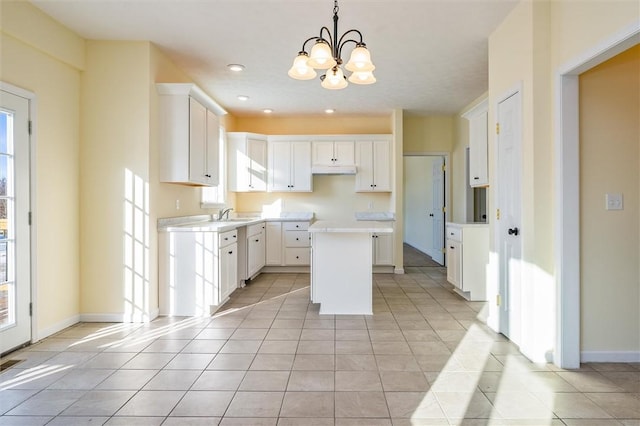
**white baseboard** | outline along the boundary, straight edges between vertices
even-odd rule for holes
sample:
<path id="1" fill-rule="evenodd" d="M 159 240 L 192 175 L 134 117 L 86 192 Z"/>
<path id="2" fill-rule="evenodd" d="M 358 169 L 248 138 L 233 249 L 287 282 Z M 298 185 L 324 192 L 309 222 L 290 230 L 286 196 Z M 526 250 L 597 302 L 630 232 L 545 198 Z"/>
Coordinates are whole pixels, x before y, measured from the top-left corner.
<path id="1" fill-rule="evenodd" d="M 44 329 L 38 330 L 37 335 L 32 336 L 32 342 L 34 343 L 61 331 L 71 326 L 76 324 L 81 321 L 79 314 L 68 318 Z"/>
<path id="2" fill-rule="evenodd" d="M 640 351 L 582 351 L 580 359 L 581 362 L 611 362 L 616 363 L 633 362 L 635 363 L 640 362 Z"/>
<path id="3" fill-rule="evenodd" d="M 394 271 L 395 274 L 404 274 L 405 272 L 404 268 L 395 268 Z"/>
<path id="4" fill-rule="evenodd" d="M 81 322 L 100 322 L 123 323 L 127 323 L 148 322 L 158 317 L 159 313 L 159 308 L 155 308 L 155 309 L 151 311 L 148 318 L 130 318 L 129 316 L 122 313 L 84 313 L 79 316 Z"/>

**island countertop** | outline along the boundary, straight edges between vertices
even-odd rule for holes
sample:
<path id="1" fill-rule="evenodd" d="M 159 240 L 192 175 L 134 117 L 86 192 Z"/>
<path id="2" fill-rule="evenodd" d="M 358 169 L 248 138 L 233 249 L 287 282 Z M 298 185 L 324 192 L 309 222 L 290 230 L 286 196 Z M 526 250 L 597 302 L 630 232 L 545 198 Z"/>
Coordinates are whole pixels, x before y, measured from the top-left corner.
<path id="1" fill-rule="evenodd" d="M 334 221 L 320 220 L 312 223 L 308 228 L 308 232 L 313 233 L 385 233 L 393 233 L 393 227 L 391 222 L 344 220 L 346 221 Z"/>

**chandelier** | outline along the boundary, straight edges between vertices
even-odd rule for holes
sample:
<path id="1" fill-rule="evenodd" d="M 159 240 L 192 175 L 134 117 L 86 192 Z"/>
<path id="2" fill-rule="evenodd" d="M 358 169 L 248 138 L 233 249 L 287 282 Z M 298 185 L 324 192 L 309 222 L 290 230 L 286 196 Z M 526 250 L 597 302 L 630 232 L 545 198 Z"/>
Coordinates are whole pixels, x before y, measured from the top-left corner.
<path id="1" fill-rule="evenodd" d="M 309 38 L 302 44 L 302 49 L 294 60 L 293 65 L 288 72 L 289 77 L 299 80 L 310 80 L 317 76 L 315 69 L 327 70 L 325 74 L 320 77 L 322 87 L 335 90 L 345 88 L 348 84 L 347 79 L 341 67 L 343 62 L 341 58 L 344 46 L 349 43 L 356 44 L 344 69 L 351 72 L 348 81 L 357 84 L 372 84 L 377 81 L 372 72 L 375 68 L 370 58 L 370 54 L 363 40 L 361 32 L 355 29 L 348 30 L 338 38 L 338 14 L 339 8 L 336 0 L 334 0 L 333 19 L 334 27 L 333 36 L 328 28 L 323 26 L 320 30 L 320 35 Z M 309 54 L 305 49 L 306 44 L 312 40 L 316 40 Z M 357 34 L 359 40 L 350 39 Z"/>

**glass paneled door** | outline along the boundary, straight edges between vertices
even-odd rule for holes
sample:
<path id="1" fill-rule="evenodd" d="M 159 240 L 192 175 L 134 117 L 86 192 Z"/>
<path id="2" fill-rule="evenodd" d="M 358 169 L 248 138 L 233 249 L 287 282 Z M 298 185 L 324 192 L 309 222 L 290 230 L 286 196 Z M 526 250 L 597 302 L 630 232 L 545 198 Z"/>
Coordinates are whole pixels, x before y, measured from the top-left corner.
<path id="1" fill-rule="evenodd" d="M 30 175 L 29 156 L 29 100 L 0 89 L 0 353 L 4 353 L 31 340 L 30 304 L 31 300 L 30 271 L 30 192 L 29 179 Z"/>

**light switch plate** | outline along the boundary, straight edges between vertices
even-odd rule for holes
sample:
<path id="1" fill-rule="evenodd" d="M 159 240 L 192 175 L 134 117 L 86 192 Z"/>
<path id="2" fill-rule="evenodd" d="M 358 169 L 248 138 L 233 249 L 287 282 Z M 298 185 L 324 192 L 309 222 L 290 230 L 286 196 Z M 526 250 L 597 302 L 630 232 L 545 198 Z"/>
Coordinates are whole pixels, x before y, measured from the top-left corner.
<path id="1" fill-rule="evenodd" d="M 607 193 L 605 196 L 605 204 L 606 202 L 605 209 L 608 210 L 623 210 L 623 195 L 620 193 Z"/>

